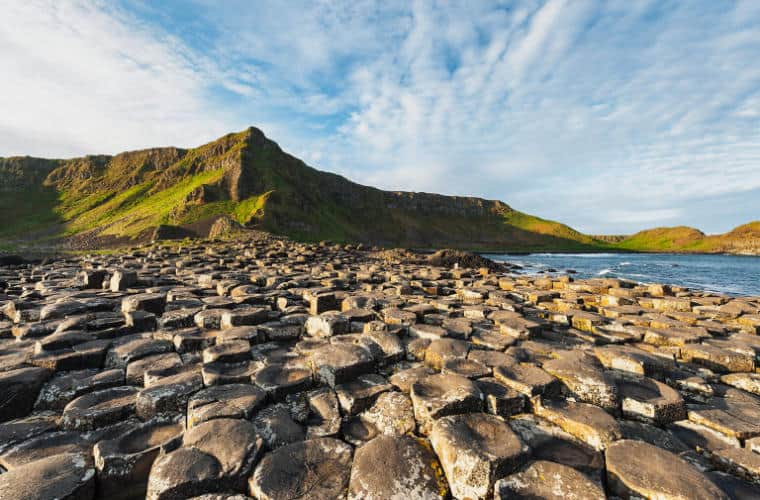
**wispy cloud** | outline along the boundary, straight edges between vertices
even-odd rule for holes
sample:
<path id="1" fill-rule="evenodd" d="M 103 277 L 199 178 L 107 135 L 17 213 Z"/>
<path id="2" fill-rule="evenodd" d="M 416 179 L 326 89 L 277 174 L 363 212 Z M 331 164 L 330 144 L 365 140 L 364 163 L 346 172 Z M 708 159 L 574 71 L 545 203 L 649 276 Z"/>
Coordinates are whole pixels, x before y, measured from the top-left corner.
<path id="1" fill-rule="evenodd" d="M 189 145 L 248 124 L 257 124 L 287 149 L 315 165 L 378 186 L 500 198 L 525 211 L 560 220 L 590 232 L 626 232 L 653 225 L 689 223 L 714 232 L 760 216 L 760 146 L 760 67 L 753 62 L 760 50 L 760 9 L 756 2 L 596 2 L 588 0 L 354 2 L 224 2 L 132 2 L 117 10 L 111 3 L 37 2 L 0 5 L 0 18 L 12 20 L 0 26 L 0 65 L 13 71 L 0 81 L 0 153 L 69 154 L 173 143 Z"/>

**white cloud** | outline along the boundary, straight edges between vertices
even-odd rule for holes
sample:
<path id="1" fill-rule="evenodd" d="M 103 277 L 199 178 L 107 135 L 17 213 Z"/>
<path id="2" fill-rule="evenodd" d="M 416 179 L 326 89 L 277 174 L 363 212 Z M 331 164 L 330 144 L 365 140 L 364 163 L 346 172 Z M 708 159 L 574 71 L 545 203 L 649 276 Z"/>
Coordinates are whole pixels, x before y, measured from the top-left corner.
<path id="1" fill-rule="evenodd" d="M 126 14 L 92 2 L 24 0 L 24 2 L 0 2 L 0 66 L 4 69 L 0 84 L 0 129 L 11 133 L 0 135 L 0 155 L 25 154 L 59 157 L 90 153 L 110 152 L 168 144 L 193 145 L 224 133 L 229 130 L 228 117 L 214 110 L 205 99 L 205 84 L 201 64 L 176 40 L 160 37 Z"/>
<path id="2" fill-rule="evenodd" d="M 162 3 L 146 2 L 130 12 L 76 1 L 0 3 L 0 57 L 6 76 L 0 80 L 0 153 L 55 155 L 118 150 L 170 143 L 192 145 L 252 123 L 260 126 L 287 150 L 313 164 L 380 187 L 478 195 L 502 199 L 520 209 L 563 221 L 589 232 L 623 232 L 666 223 L 690 223 L 711 231 L 725 230 L 746 219 L 757 218 L 760 203 L 749 195 L 760 191 L 760 69 L 753 61 L 760 52 L 760 9 L 752 2 L 609 2 L 548 0 L 440 2 L 433 1 L 260 2 L 195 0 L 186 6 L 195 22 L 186 31 L 164 21 L 173 17 Z"/>

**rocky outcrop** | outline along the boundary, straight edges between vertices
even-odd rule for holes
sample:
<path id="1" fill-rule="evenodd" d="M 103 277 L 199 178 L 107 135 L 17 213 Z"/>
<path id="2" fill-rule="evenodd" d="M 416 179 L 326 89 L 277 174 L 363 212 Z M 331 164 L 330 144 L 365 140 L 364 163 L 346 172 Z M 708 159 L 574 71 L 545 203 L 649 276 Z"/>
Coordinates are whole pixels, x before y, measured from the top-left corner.
<path id="1" fill-rule="evenodd" d="M 554 498 L 755 498 L 760 496 L 760 379 L 756 371 L 760 342 L 760 297 L 735 298 L 673 286 L 641 285 L 617 279 L 574 280 L 572 276 L 532 277 L 463 260 L 428 262 L 422 254 L 398 251 L 388 258 L 350 246 L 297 243 L 264 235 L 260 238 L 150 246 L 111 254 L 81 255 L 41 262 L 10 261 L 0 272 L 0 498 L 155 498 Z M 626 297 L 633 307 L 621 311 L 608 297 Z"/>

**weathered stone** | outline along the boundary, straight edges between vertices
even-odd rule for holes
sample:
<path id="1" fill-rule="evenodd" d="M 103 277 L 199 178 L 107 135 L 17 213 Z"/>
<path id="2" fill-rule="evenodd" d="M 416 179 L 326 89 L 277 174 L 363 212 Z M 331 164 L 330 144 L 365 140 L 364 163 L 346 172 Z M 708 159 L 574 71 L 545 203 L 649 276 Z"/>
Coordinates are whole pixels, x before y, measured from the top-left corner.
<path id="1" fill-rule="evenodd" d="M 250 494 L 256 498 L 266 500 L 289 498 L 340 498 L 344 496 L 350 480 L 352 456 L 351 446 L 331 438 L 319 438 L 297 443 L 282 447 L 265 455 L 260 462 L 249 482 Z"/>
<path id="2" fill-rule="evenodd" d="M 309 439 L 320 437 L 328 437 L 336 435 L 340 431 L 341 419 L 338 400 L 334 392 L 328 388 L 323 388 L 308 393 L 309 414 L 306 422 L 308 426 L 307 431 L 306 438 Z"/>
<path id="3" fill-rule="evenodd" d="M 36 410 L 44 411 L 48 410 L 62 412 L 65 406 L 76 398 L 93 391 L 124 385 L 125 381 L 124 371 L 120 369 L 107 370 L 99 372 L 95 369 L 68 372 L 62 372 L 56 375 L 46 383 L 40 391 L 34 406 Z"/>
<path id="4" fill-rule="evenodd" d="M 565 431 L 588 444 L 594 448 L 600 450 L 604 449 L 614 441 L 621 438 L 622 434 L 619 426 L 613 417 L 599 407 L 590 404 L 567 401 L 544 401 L 534 406 L 534 412 L 538 415 L 557 425 Z"/>
<path id="5" fill-rule="evenodd" d="M 257 432 L 262 438 L 265 446 L 270 449 L 274 449 L 306 439 L 306 432 L 303 426 L 294 420 L 290 410 L 285 404 L 277 404 L 265 408 L 257 412 L 253 420 L 253 424 Z"/>
<path id="6" fill-rule="evenodd" d="M 447 498 L 448 487 L 437 459 L 428 448 L 409 436 L 392 437 L 383 435 L 374 438 L 356 450 L 351 471 L 348 495 L 349 499 L 376 500 L 400 498 L 439 499 Z"/>
<path id="7" fill-rule="evenodd" d="M 443 467 L 453 494 L 456 498 L 487 498 L 491 492 L 496 480 L 513 471 L 525 461 L 529 450 L 505 422 L 498 417 L 482 413 L 470 413 L 470 414 L 442 417 L 436 421 L 430 434 L 430 441 Z"/>
<path id="8" fill-rule="evenodd" d="M 41 459 L 19 467 L 0 475 L 0 498 L 7 499 L 50 500 L 54 499 L 69 500 L 88 500 L 94 497 L 95 491 L 95 471 L 83 456 L 79 454 L 65 453 Z"/>
<path id="9" fill-rule="evenodd" d="M 117 438 L 98 442 L 93 450 L 97 472 L 97 484 L 98 494 L 102 497 L 112 499 L 129 499 L 139 497 L 145 497 L 150 470 L 153 463 L 160 453 L 171 451 L 169 448 L 182 436 L 183 425 L 175 423 L 149 422 Z"/>
<path id="10" fill-rule="evenodd" d="M 559 359 L 550 360 L 544 363 L 542 367 L 547 372 L 560 380 L 577 400 L 599 406 L 613 413 L 618 411 L 620 404 L 617 388 L 614 380 L 595 364 L 595 359 L 582 352 L 572 352 L 564 355 Z"/>
<path id="11" fill-rule="evenodd" d="M 391 389 L 391 385 L 382 376 L 375 374 L 367 374 L 359 376 L 353 381 L 335 386 L 335 392 L 342 408 L 345 414 L 353 416 L 369 408 L 380 394 Z"/>
<path id="12" fill-rule="evenodd" d="M 578 471 L 570 467 L 557 463 L 545 461 L 536 461 L 523 471 L 506 477 L 496 482 L 494 488 L 493 497 L 498 500 L 517 499 L 544 499 L 604 500 L 606 496 L 604 491 L 600 486 Z"/>
<path id="13" fill-rule="evenodd" d="M 63 428 L 69 430 L 90 430 L 114 424 L 127 418 L 135 413 L 135 402 L 137 391 L 133 386 L 123 386 L 98 390 L 78 397 L 65 406 L 61 422 Z"/>
<path id="14" fill-rule="evenodd" d="M 642 419 L 653 422 L 658 425 L 662 425 L 686 418 L 687 412 L 685 403 L 682 397 L 677 391 L 662 383 L 652 379 L 643 377 L 637 379 L 631 378 L 619 379 L 617 385 L 622 403 L 622 412 L 627 418 Z"/>
<path id="15" fill-rule="evenodd" d="M 217 491 L 223 487 L 221 479 L 221 465 L 218 460 L 211 455 L 193 447 L 183 447 L 172 452 L 158 457 L 155 461 L 150 472 L 146 496 L 146 500 L 179 500 L 199 495 L 204 493 Z"/>
<path id="16" fill-rule="evenodd" d="M 670 452 L 641 441 L 621 440 L 610 445 L 606 451 L 606 459 L 608 486 L 612 492 L 625 498 L 633 496 L 647 498 L 670 499 L 728 499 L 727 495 L 722 491 L 703 474 L 687 462 Z"/>
<path id="17" fill-rule="evenodd" d="M 290 367 L 280 364 L 272 364 L 256 372 L 252 379 L 254 383 L 269 394 L 272 399 L 277 400 L 283 399 L 285 395 L 303 391 L 308 389 L 312 386 L 313 382 L 311 371 L 301 368 Z"/>
<path id="18" fill-rule="evenodd" d="M 349 381 L 362 374 L 372 371 L 374 363 L 368 351 L 360 346 L 340 343 L 324 346 L 317 349 L 310 355 L 310 363 L 315 376 L 323 383 L 333 387 L 338 384 Z"/>
<path id="19" fill-rule="evenodd" d="M 51 371 L 44 368 L 33 367 L 31 368 L 21 368 L 0 372 L 0 422 L 3 422 L 28 415 L 31 411 L 42 386 L 51 375 Z"/>
<path id="20" fill-rule="evenodd" d="M 189 371 L 163 378 L 158 382 L 143 389 L 137 394 L 136 403 L 136 410 L 139 417 L 146 420 L 162 414 L 184 414 L 188 400 L 191 395 L 203 388 L 203 382 L 201 374 L 197 371 Z"/>
<path id="21" fill-rule="evenodd" d="M 474 383 L 465 377 L 449 374 L 431 375 L 412 384 L 411 393 L 415 416 L 421 433 L 428 434 L 432 428 L 435 420 L 445 416 L 480 411 L 482 407 L 482 394 Z"/>
<path id="22" fill-rule="evenodd" d="M 511 388 L 529 397 L 540 395 L 547 397 L 559 395 L 561 385 L 559 381 L 543 370 L 532 364 L 521 363 L 508 366 L 496 366 L 493 371 L 494 376 L 498 381 Z"/>
<path id="23" fill-rule="evenodd" d="M 487 377 L 475 381 L 477 386 L 484 396 L 485 410 L 489 413 L 506 418 L 512 415 L 520 413 L 524 410 L 525 404 L 525 396 L 494 378 Z"/>
<path id="24" fill-rule="evenodd" d="M 187 426 L 190 428 L 209 420 L 220 418 L 239 418 L 250 419 L 259 408 L 263 406 L 267 394 L 263 390 L 248 384 L 229 384 L 214 386 L 201 390 L 191 396 L 188 401 L 187 412 Z"/>

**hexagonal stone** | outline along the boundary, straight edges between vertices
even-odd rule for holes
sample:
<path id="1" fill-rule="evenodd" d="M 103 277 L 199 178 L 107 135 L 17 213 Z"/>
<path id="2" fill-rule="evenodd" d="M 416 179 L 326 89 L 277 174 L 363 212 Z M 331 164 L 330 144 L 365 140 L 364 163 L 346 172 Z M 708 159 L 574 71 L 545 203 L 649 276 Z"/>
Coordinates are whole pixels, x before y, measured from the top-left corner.
<path id="1" fill-rule="evenodd" d="M 687 462 L 670 452 L 641 441 L 621 440 L 609 445 L 606 451 L 606 459 L 608 486 L 612 492 L 624 498 L 635 497 L 666 499 L 675 500 L 685 498 L 698 500 L 703 499 L 728 499 L 728 496 L 702 473 Z"/>
<path id="2" fill-rule="evenodd" d="M 201 369 L 204 385 L 208 386 L 230 384 L 246 383 L 251 381 L 256 372 L 264 367 L 261 362 L 250 361 L 239 363 L 207 363 L 203 365 Z"/>
<path id="3" fill-rule="evenodd" d="M 498 417 L 483 413 L 470 413 L 470 414 L 442 417 L 435 422 L 430 437 L 431 443 L 443 467 L 453 494 L 456 498 L 487 498 L 496 480 L 513 471 L 527 459 L 528 448 L 504 421 Z"/>
<path id="4" fill-rule="evenodd" d="M 312 374 L 310 370 L 301 368 L 291 367 L 281 364 L 272 364 L 257 371 L 253 377 L 253 382 L 259 387 L 268 393 L 273 400 L 281 400 L 287 395 L 303 391 L 309 389 L 313 384 Z"/>
<path id="5" fill-rule="evenodd" d="M 596 366 L 596 359 L 582 352 L 576 352 L 565 353 L 561 358 L 547 361 L 542 366 L 543 370 L 558 378 L 575 398 L 579 401 L 594 404 L 614 413 L 618 411 L 620 404 L 617 388 L 614 380 L 604 372 L 601 366 Z"/>
<path id="6" fill-rule="evenodd" d="M 454 373 L 472 379 L 477 379 L 491 375 L 491 369 L 485 365 L 477 361 L 469 359 L 456 358 L 458 359 L 447 359 L 443 364 L 441 371 L 443 373 Z"/>
<path id="7" fill-rule="evenodd" d="M 495 500 L 520 499 L 557 499 L 580 500 L 602 500 L 607 499 L 604 490 L 595 482 L 573 468 L 557 463 L 546 461 L 534 461 L 524 471 L 508 476 L 496 482 L 493 496 Z"/>
<path id="8" fill-rule="evenodd" d="M 664 384 L 652 379 L 643 377 L 638 379 L 630 378 L 620 378 L 617 384 L 622 404 L 622 412 L 627 418 L 641 419 L 652 422 L 658 425 L 662 425 L 686 418 L 687 412 L 685 403 L 679 392 Z"/>
<path id="9" fill-rule="evenodd" d="M 162 314 L 166 305 L 166 294 L 160 293 L 141 293 L 125 297 L 122 301 L 121 308 L 122 312 L 141 311 L 146 311 L 158 315 Z"/>
<path id="10" fill-rule="evenodd" d="M 699 327 L 682 327 L 678 328 L 674 327 L 665 329 L 655 328 L 647 329 L 643 340 L 646 343 L 658 346 L 670 346 L 681 347 L 691 343 L 698 343 L 710 336 L 706 329 Z"/>
<path id="11" fill-rule="evenodd" d="M 615 419 L 599 407 L 585 403 L 578 403 L 570 401 L 542 401 L 534 406 L 535 414 L 542 417 L 558 426 L 568 433 L 583 441 L 598 450 L 603 450 L 612 442 L 621 438 L 622 434 L 619 426 Z"/>
<path id="12" fill-rule="evenodd" d="M 427 365 L 437 370 L 441 370 L 444 364 L 447 360 L 458 359 L 464 359 L 469 351 L 471 345 L 466 341 L 455 339 L 438 339 L 430 342 L 425 352 L 425 356 L 424 360 Z"/>
<path id="13" fill-rule="evenodd" d="M 760 374 L 756 373 L 732 373 L 721 376 L 721 382 L 726 384 L 751 393 L 756 395 L 760 395 Z"/>
<path id="14" fill-rule="evenodd" d="M 161 354 L 155 354 L 129 362 L 126 368 L 126 383 L 130 385 L 143 386 L 145 378 L 145 372 L 149 370 L 160 370 L 180 367 L 182 363 L 181 357 L 176 352 L 168 352 Z"/>
<path id="15" fill-rule="evenodd" d="M 130 386 L 108 388 L 96 391 L 80 396 L 69 403 L 65 406 L 61 422 L 62 428 L 69 430 L 91 430 L 117 423 L 127 418 L 135 413 L 135 403 L 138 390 Z"/>
<path id="16" fill-rule="evenodd" d="M 335 392 L 339 402 L 345 414 L 353 416 L 363 411 L 372 405 L 376 398 L 382 393 L 391 389 L 391 385 L 387 382 L 385 378 L 377 374 L 365 374 L 357 377 L 355 380 L 335 386 Z"/>
<path id="17" fill-rule="evenodd" d="M 237 309 L 223 312 L 221 317 L 220 324 L 221 328 L 228 329 L 245 325 L 256 325 L 264 323 L 269 320 L 269 309 L 262 307 L 246 307 L 248 308 Z"/>
<path id="18" fill-rule="evenodd" d="M 326 499 L 343 497 L 349 484 L 352 459 L 352 450 L 350 446 L 336 439 L 330 438 L 319 438 L 291 444 L 280 448 L 265 455 L 257 467 L 249 482 L 250 494 L 257 499 L 268 500 L 291 498 L 305 498 Z"/>
<path id="19" fill-rule="evenodd" d="M 604 367 L 609 369 L 613 369 L 656 378 L 659 378 L 670 369 L 674 368 L 674 362 L 652 354 L 632 346 L 622 345 L 611 345 L 593 349 L 594 353 Z"/>
<path id="20" fill-rule="evenodd" d="M 124 370 L 118 369 L 100 371 L 93 369 L 68 372 L 62 372 L 57 374 L 46 383 L 40 391 L 35 404 L 35 410 L 43 411 L 47 410 L 61 412 L 67 404 L 76 398 L 89 392 L 123 385 L 125 381 Z"/>
<path id="21" fill-rule="evenodd" d="M 178 500 L 188 498 L 210 492 L 218 491 L 223 487 L 221 479 L 222 474 L 221 465 L 217 459 L 195 447 L 182 447 L 174 451 L 158 457 L 155 461 L 150 472 L 146 496 L 146 500 Z"/>
<path id="22" fill-rule="evenodd" d="M 30 439 L 43 433 L 56 430 L 58 426 L 58 416 L 49 414 L 43 414 L 41 415 L 35 415 L 13 420 L 0 424 L 0 453 L 1 453 L 19 443 Z"/>
<path id="23" fill-rule="evenodd" d="M 275 449 L 296 442 L 303 441 L 306 437 L 306 432 L 303 426 L 294 420 L 293 416 L 289 408 L 284 404 L 275 404 L 258 411 L 253 420 L 253 424 L 258 433 L 262 438 L 265 446 L 270 449 Z"/>
<path id="24" fill-rule="evenodd" d="M 167 353 L 172 352 L 173 348 L 172 344 L 168 341 L 149 339 L 151 338 L 139 338 L 119 345 L 108 351 L 106 358 L 106 367 L 125 369 L 129 363 L 151 355 Z"/>
<path id="25" fill-rule="evenodd" d="M 760 454 L 754 452 L 750 449 L 744 448 L 735 448 L 731 447 L 718 450 L 711 456 L 712 461 L 718 468 L 755 483 L 760 482 Z"/>
<path id="26" fill-rule="evenodd" d="M 209 387 L 199 391 L 190 397 L 187 408 L 187 427 L 191 428 L 203 422 L 218 418 L 239 418 L 250 419 L 259 408 L 263 406 L 267 394 L 262 390 L 249 384 L 228 384 Z"/>
<path id="27" fill-rule="evenodd" d="M 603 480 L 604 470 L 604 454 L 547 421 L 532 414 L 522 414 L 511 418 L 508 422 L 513 429 L 531 449 L 531 457 L 535 460 L 544 460 L 562 464 L 573 468 L 581 472 L 594 481 L 601 484 Z"/>
<path id="28" fill-rule="evenodd" d="M 472 381 L 459 375 L 445 374 L 439 374 L 426 377 L 412 384 L 411 397 L 413 404 L 415 417 L 422 434 L 428 434 L 432 428 L 435 420 L 445 416 L 480 411 L 482 407 L 482 394 Z"/>
<path id="29" fill-rule="evenodd" d="M 309 439 L 320 437 L 327 437 L 336 435 L 340 431 L 341 419 L 338 400 L 334 392 L 328 388 L 323 388 L 308 393 L 307 397 L 309 408 L 309 414 L 307 418 L 307 431 L 306 438 Z"/>
<path id="30" fill-rule="evenodd" d="M 534 365 L 525 363 L 521 363 L 508 366 L 498 366 L 493 369 L 494 378 L 505 385 L 529 397 L 540 395 L 547 397 L 558 396 L 560 391 L 561 384 L 558 380 L 543 370 Z"/>
<path id="31" fill-rule="evenodd" d="M 111 276 L 110 281 L 110 290 L 113 292 L 123 291 L 137 284 L 138 279 L 136 271 L 130 270 L 115 270 Z"/>
<path id="32" fill-rule="evenodd" d="M 374 438 L 356 450 L 351 471 L 348 499 L 386 499 L 399 498 L 442 499 L 447 497 L 448 487 L 437 459 L 431 451 L 413 438 L 408 436 L 393 437 L 382 435 Z"/>
<path id="33" fill-rule="evenodd" d="M 219 343 L 217 337 L 217 344 L 209 347 L 203 350 L 202 357 L 204 363 L 222 362 L 227 363 L 234 363 L 246 361 L 251 361 L 251 356 L 250 343 L 246 340 L 231 340 Z"/>
<path id="34" fill-rule="evenodd" d="M 338 311 L 329 311 L 316 316 L 310 316 L 305 323 L 305 327 L 306 331 L 310 336 L 320 338 L 326 338 L 350 332 L 349 331 L 349 322 L 348 318 Z"/>
<path id="35" fill-rule="evenodd" d="M 253 467 L 261 456 L 263 445 L 263 440 L 252 423 L 241 419 L 220 418 L 201 423 L 186 431 L 183 438 L 183 446 L 196 448 L 203 452 L 215 457 L 220 465 L 220 471 L 224 488 L 243 489 L 247 479 L 253 471 Z"/>
<path id="36" fill-rule="evenodd" d="M 714 371 L 723 373 L 730 372 L 751 372 L 755 370 L 754 353 L 743 353 L 728 349 L 721 348 L 713 345 L 701 344 L 686 344 L 680 350 L 682 359 L 688 362 L 692 362 L 706 367 Z"/>
<path id="37" fill-rule="evenodd" d="M 32 367 L 30 368 L 21 368 L 0 372 L 0 422 L 3 422 L 28 415 L 31 411 L 42 386 L 48 379 L 53 372 L 44 368 Z"/>
<path id="38" fill-rule="evenodd" d="M 371 372 L 374 367 L 374 363 L 368 351 L 358 345 L 339 343 L 324 346 L 316 349 L 309 358 L 309 362 L 316 377 L 323 383 L 332 387 L 338 384 L 352 380 L 362 374 Z"/>
<path id="39" fill-rule="evenodd" d="M 150 470 L 153 463 L 160 453 L 169 451 L 169 447 L 181 437 L 184 429 L 182 423 L 160 422 L 151 422 L 140 426 L 114 439 L 104 440 L 97 443 L 93 450 L 97 472 L 98 491 L 100 496 L 111 499 L 125 499 L 145 497 Z"/>
<path id="40" fill-rule="evenodd" d="M 525 396 L 492 377 L 478 379 L 474 382 L 483 394 L 486 412 L 503 417 L 508 417 L 522 412 L 525 407 Z"/>
<path id="41" fill-rule="evenodd" d="M 88 464 L 83 455 L 79 454 L 66 453 L 44 458 L 13 469 L 0 475 L 0 498 L 7 499 L 50 500 L 56 499 L 77 500 L 87 500 L 93 498 L 95 493 L 95 470 Z"/>
<path id="42" fill-rule="evenodd" d="M 419 365 L 398 371 L 389 378 L 389 382 L 399 390 L 407 394 L 411 393 L 411 387 L 413 383 L 419 380 L 435 373 L 435 371 L 428 367 L 422 365 Z"/>
<path id="43" fill-rule="evenodd" d="M 416 427 L 413 406 L 411 400 L 407 395 L 397 392 L 385 392 L 379 396 L 374 404 L 360 415 L 361 420 L 367 425 L 370 426 L 380 434 L 395 436 L 413 433 Z"/>
<path id="44" fill-rule="evenodd" d="M 201 374 L 197 371 L 188 371 L 160 379 L 160 381 L 139 391 L 136 400 L 136 408 L 138 416 L 144 420 L 163 414 L 174 415 L 185 414 L 187 403 L 191 395 L 203 388 L 203 382 Z"/>

